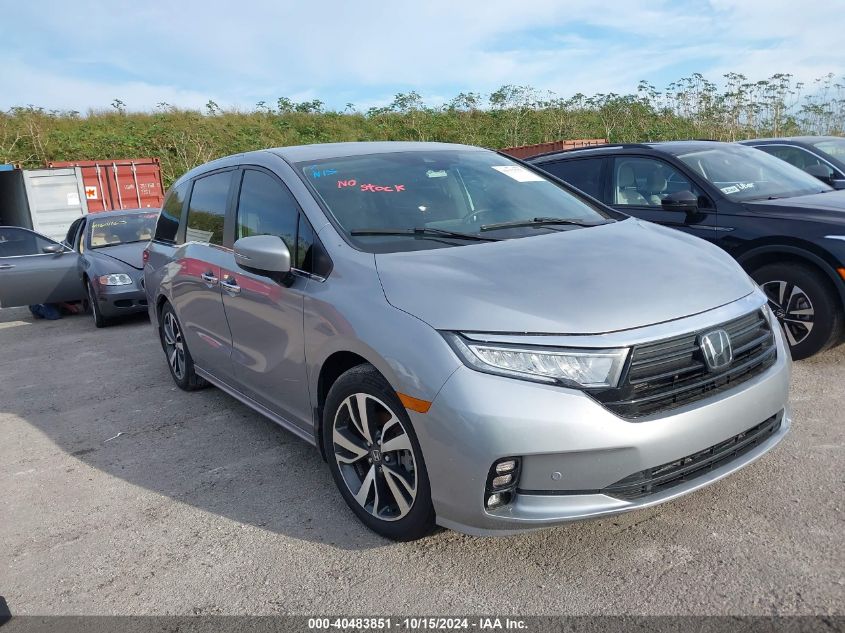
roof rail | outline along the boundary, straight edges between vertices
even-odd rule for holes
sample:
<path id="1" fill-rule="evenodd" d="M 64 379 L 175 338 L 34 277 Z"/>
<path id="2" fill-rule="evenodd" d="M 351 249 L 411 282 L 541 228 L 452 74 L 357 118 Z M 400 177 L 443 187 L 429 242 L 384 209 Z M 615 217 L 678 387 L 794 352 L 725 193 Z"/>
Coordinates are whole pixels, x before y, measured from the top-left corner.
<path id="1" fill-rule="evenodd" d="M 524 160 L 532 160 L 544 157 L 590 150 L 598 150 L 614 148 L 627 149 L 650 149 L 650 145 L 643 143 L 606 143 L 606 144 L 578 147 L 542 153 L 528 157 Z"/>

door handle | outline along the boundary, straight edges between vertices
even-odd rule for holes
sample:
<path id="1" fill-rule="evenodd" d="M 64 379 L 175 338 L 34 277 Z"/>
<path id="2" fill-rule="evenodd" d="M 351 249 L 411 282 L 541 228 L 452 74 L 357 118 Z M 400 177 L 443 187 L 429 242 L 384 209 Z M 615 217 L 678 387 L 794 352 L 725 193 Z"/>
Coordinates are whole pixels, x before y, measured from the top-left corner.
<path id="1" fill-rule="evenodd" d="M 15 267 L 14 265 L 10 264 L 0 264 L 0 270 L 7 269 L 11 269 Z"/>
<path id="2" fill-rule="evenodd" d="M 225 290 L 231 295 L 235 295 L 239 294 L 241 290 L 240 286 L 236 283 L 235 279 L 231 277 L 225 277 L 220 283 L 221 287 Z"/>
<path id="3" fill-rule="evenodd" d="M 210 286 L 212 286 L 218 283 L 218 278 L 211 272 L 207 272 L 200 275 L 204 282 Z"/>

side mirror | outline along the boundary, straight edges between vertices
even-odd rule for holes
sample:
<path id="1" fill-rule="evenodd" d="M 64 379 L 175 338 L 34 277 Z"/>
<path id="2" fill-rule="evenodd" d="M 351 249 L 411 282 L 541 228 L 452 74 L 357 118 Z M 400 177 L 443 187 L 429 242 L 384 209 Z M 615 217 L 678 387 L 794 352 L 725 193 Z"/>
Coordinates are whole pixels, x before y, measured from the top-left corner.
<path id="1" fill-rule="evenodd" d="M 291 257 L 289 249 L 280 237 L 268 235 L 257 235 L 239 239 L 234 244 L 234 257 L 237 264 L 243 268 L 272 276 L 285 275 L 291 272 Z"/>
<path id="2" fill-rule="evenodd" d="M 65 252 L 66 248 L 61 244 L 51 244 L 42 248 L 42 252 L 46 254 L 60 254 Z"/>
<path id="3" fill-rule="evenodd" d="M 839 179 L 833 178 L 830 183 L 833 188 L 837 190 L 841 190 L 845 189 L 845 179 Z"/>
<path id="4" fill-rule="evenodd" d="M 815 177 L 826 184 L 833 186 L 833 180 L 830 169 L 820 164 L 808 165 L 803 170 L 807 173 Z"/>
<path id="5" fill-rule="evenodd" d="M 690 191 L 685 190 L 674 192 L 667 195 L 661 202 L 663 209 L 669 211 L 683 211 L 689 215 L 695 213 L 698 209 L 698 197 Z"/>

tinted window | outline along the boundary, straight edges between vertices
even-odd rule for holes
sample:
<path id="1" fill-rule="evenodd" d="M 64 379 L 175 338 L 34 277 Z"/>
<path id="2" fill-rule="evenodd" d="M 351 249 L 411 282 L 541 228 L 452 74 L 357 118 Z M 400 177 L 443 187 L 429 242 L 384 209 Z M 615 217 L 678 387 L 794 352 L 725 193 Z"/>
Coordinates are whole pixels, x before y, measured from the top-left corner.
<path id="1" fill-rule="evenodd" d="M 273 235 L 282 238 L 290 251 L 293 264 L 296 268 L 296 246 L 297 224 L 299 208 L 290 191 L 275 178 L 263 172 L 252 170 L 245 170 L 238 203 L 237 224 L 235 239 L 256 235 Z"/>
<path id="2" fill-rule="evenodd" d="M 699 197 L 702 193 L 680 172 L 662 160 L 642 157 L 616 157 L 614 161 L 611 180 L 613 195 L 612 203 L 619 206 L 661 207 L 663 199 L 669 194 L 688 190 Z"/>
<path id="3" fill-rule="evenodd" d="M 602 199 L 601 190 L 601 182 L 602 158 L 595 158 L 591 159 L 572 160 L 540 164 L 539 167 L 590 195 L 598 199 Z"/>
<path id="4" fill-rule="evenodd" d="M 168 195 L 165 201 L 155 229 L 155 240 L 172 243 L 175 242 L 180 220 L 186 193 L 190 184 L 186 182 L 171 190 Z"/>
<path id="5" fill-rule="evenodd" d="M 308 221 L 300 213 L 298 229 L 296 254 L 293 267 L 310 272 L 313 268 L 313 254 L 312 252 L 315 241 L 313 229 Z"/>
<path id="6" fill-rule="evenodd" d="M 83 223 L 85 218 L 79 218 L 71 224 L 64 240 L 64 243 L 71 248 L 75 248 L 76 244 L 75 243 L 80 231 L 81 224 Z"/>
<path id="7" fill-rule="evenodd" d="M 206 242 L 210 244 L 222 245 L 225 215 L 232 172 L 228 171 L 200 178 L 194 181 L 193 189 L 191 195 L 187 221 L 186 241 Z"/>
<path id="8" fill-rule="evenodd" d="M 19 228 L 9 227 L 0 227 L 0 257 L 8 257 L 43 254 L 44 247 L 56 244 L 51 240 L 47 239 L 33 232 Z"/>
<path id="9" fill-rule="evenodd" d="M 829 176 L 833 176 L 834 173 L 830 166 L 809 152 L 800 148 L 788 146 L 763 145 L 758 148 L 799 168 L 805 170 L 809 167 L 816 166 L 820 166 L 825 169 Z"/>

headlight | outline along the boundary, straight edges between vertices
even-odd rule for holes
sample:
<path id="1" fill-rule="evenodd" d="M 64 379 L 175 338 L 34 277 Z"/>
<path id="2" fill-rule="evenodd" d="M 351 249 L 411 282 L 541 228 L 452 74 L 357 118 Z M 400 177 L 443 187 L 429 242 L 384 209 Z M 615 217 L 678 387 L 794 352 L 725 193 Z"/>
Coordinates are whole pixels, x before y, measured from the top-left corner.
<path id="1" fill-rule="evenodd" d="M 556 348 L 494 344 L 469 340 L 455 333 L 444 333 L 445 338 L 465 364 L 479 371 L 505 376 L 546 383 L 588 388 L 617 386 L 628 354 L 628 348 L 602 349 L 588 349 Z"/>
<path id="2" fill-rule="evenodd" d="M 121 273 L 111 274 L 101 276 L 97 279 L 101 285 L 108 286 L 114 286 L 129 285 L 134 283 L 129 275 Z"/>

